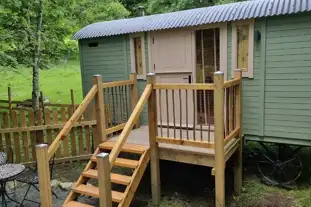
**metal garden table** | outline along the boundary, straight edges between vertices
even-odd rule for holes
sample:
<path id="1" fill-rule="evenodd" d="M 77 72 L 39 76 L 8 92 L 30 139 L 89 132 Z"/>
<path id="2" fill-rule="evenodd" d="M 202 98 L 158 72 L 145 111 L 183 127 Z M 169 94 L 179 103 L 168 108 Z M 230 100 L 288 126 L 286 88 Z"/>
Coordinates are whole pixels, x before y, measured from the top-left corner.
<path id="1" fill-rule="evenodd" d="M 0 194 L 2 201 L 2 207 L 7 207 L 7 202 L 6 198 L 11 201 L 16 203 L 22 206 L 22 204 L 17 201 L 12 199 L 8 194 L 6 191 L 6 184 L 9 180 L 10 181 L 14 180 L 15 177 L 24 171 L 25 167 L 24 165 L 20 164 L 2 164 L 4 165 L 0 165 Z"/>

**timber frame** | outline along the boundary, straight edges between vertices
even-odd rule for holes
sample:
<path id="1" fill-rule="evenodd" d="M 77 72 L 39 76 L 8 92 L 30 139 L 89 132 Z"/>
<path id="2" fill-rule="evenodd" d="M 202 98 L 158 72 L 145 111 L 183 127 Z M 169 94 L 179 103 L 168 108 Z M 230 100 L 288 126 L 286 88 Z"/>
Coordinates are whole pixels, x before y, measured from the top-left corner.
<path id="1" fill-rule="evenodd" d="M 117 200 L 111 199 L 111 190 L 110 169 L 119 164 L 118 156 L 121 151 L 135 152 L 143 144 L 144 153 L 140 161 L 143 167 L 137 168 L 129 189 L 118 199 L 119 207 L 128 206 L 139 183 L 150 156 L 152 196 L 153 204 L 157 206 L 160 204 L 161 195 L 160 172 L 160 159 L 169 160 L 212 167 L 212 173 L 215 177 L 215 185 L 216 207 L 225 207 L 225 170 L 226 162 L 231 156 L 235 159 L 234 182 L 234 190 L 237 194 L 241 193 L 242 183 L 242 164 L 241 103 L 242 74 L 240 70 L 234 70 L 234 80 L 224 81 L 224 73 L 219 71 L 214 73 L 214 84 L 170 84 L 156 83 L 156 75 L 152 73 L 147 75 L 147 84 L 139 99 L 137 93 L 137 78 L 135 74 L 131 74 L 129 80 L 107 83 L 103 83 L 102 77 L 98 75 L 94 76 L 94 85 L 50 146 L 44 145 L 38 145 L 36 149 L 38 164 L 40 195 L 41 203 L 45 203 L 45 207 L 52 207 L 52 200 L 48 167 L 49 160 L 57 150 L 72 128 L 78 123 L 80 118 L 91 103 L 95 99 L 96 119 L 96 128 L 95 145 L 99 146 L 85 169 L 94 169 L 94 162 L 97 161 L 98 179 L 98 195 L 101 207 L 111 206 L 111 202 Z M 188 96 L 193 95 L 193 101 L 198 91 L 204 93 L 213 93 L 214 109 L 214 116 L 213 126 L 204 127 L 195 123 L 196 117 L 193 117 L 194 123 L 190 127 L 187 116 L 186 123 L 182 123 L 182 119 L 175 114 L 175 107 L 171 115 L 168 108 L 161 108 L 161 100 L 166 99 L 166 103 L 173 101 L 173 106 L 179 106 L 181 117 L 184 110 L 188 116 L 188 107 L 188 101 L 182 106 L 181 96 L 183 92 Z M 131 102 L 132 113 L 124 124 L 108 128 L 104 111 L 105 94 L 102 89 L 122 86 L 130 86 Z M 131 133 L 144 128 L 148 130 L 144 135 L 148 140 L 144 143 L 135 143 L 136 148 L 131 149 Z M 139 117 L 146 103 L 148 107 L 148 126 L 139 126 Z M 112 151 L 108 154 L 100 154 L 100 147 L 103 143 Z M 75 203 L 76 196 L 71 193 L 71 197 L 66 200 L 64 205 L 69 204 L 70 198 Z M 123 130 L 118 136 L 110 138 L 110 133 Z M 172 100 L 168 100 L 168 90 L 174 95 Z M 163 122 L 162 111 L 167 117 L 167 123 Z M 84 178 L 80 177 L 77 183 L 82 182 Z M 170 124 L 169 116 L 174 118 Z"/>

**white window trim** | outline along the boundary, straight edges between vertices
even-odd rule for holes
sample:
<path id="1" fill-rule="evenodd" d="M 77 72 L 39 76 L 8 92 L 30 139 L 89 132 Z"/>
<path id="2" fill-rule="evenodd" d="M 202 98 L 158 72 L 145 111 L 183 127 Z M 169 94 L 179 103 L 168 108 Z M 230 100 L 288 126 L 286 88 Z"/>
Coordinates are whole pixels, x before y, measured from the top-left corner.
<path id="1" fill-rule="evenodd" d="M 138 75 L 137 73 L 137 79 L 141 79 L 146 80 L 146 64 L 145 47 L 145 37 L 144 33 L 137 33 L 133 34 L 130 34 L 130 47 L 131 65 L 131 71 L 132 73 L 136 73 L 135 56 L 135 52 L 134 43 L 133 39 L 137 37 L 141 37 L 142 43 L 142 61 L 143 73 L 142 75 Z"/>
<path id="2" fill-rule="evenodd" d="M 246 24 L 250 25 L 249 26 L 249 38 L 248 57 L 248 71 L 242 73 L 242 77 L 254 78 L 253 77 L 253 69 L 254 62 L 253 64 L 254 56 L 254 20 L 244 20 L 246 21 L 241 21 L 233 22 L 232 25 L 232 69 L 231 74 L 233 79 L 234 73 L 234 69 L 237 69 L 237 25 Z"/>

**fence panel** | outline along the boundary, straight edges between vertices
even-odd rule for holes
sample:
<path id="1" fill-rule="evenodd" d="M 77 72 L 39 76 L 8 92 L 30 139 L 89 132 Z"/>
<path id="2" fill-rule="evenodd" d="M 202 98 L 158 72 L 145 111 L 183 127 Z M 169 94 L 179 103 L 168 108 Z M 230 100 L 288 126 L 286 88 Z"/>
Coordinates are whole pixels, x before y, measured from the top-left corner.
<path id="1" fill-rule="evenodd" d="M 46 143 L 51 144 L 63 126 L 73 113 L 73 106 L 65 106 L 67 107 L 51 108 L 53 109 L 45 108 L 44 111 L 39 110 L 37 118 L 37 126 L 35 123 L 34 112 L 30 109 L 23 109 L 0 112 L 0 145 L 3 144 L 7 145 L 14 150 L 14 162 L 20 163 L 27 163 L 36 161 L 36 153 L 35 146 L 39 143 Z M 91 119 L 95 117 L 90 116 L 88 112 L 85 112 L 82 118 L 78 121 L 76 126 L 72 129 L 70 133 L 64 140 L 56 153 L 56 159 L 68 160 L 69 159 L 79 159 L 80 154 L 83 158 L 84 157 L 93 153 L 93 149 L 92 145 L 93 139 L 93 127 L 96 126 L 96 122 Z"/>

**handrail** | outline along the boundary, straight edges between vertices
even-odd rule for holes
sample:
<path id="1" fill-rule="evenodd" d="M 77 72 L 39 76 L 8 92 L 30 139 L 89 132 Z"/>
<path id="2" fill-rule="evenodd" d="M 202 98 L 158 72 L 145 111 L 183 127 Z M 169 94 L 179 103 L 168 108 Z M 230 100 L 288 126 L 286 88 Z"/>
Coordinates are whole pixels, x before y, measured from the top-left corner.
<path id="1" fill-rule="evenodd" d="M 133 127 L 141 113 L 143 109 L 143 108 L 147 101 L 153 89 L 152 90 L 152 85 L 148 84 L 147 84 L 145 89 L 139 100 L 132 113 L 122 132 L 116 142 L 109 156 L 110 167 L 111 169 L 114 165 L 115 161 L 127 139 Z"/>
<path id="2" fill-rule="evenodd" d="M 234 78 L 234 79 L 226 81 L 224 83 L 223 87 L 226 88 L 232 87 L 238 85 L 239 85 L 241 80 L 237 78 Z"/>
<path id="3" fill-rule="evenodd" d="M 134 81 L 132 80 L 123 80 L 125 81 L 120 81 L 110 82 L 102 83 L 101 86 L 103 88 L 107 88 L 121 86 L 129 85 L 133 85 L 134 83 Z"/>
<path id="4" fill-rule="evenodd" d="M 63 128 L 59 133 L 48 149 L 48 158 L 50 159 L 56 151 L 60 145 L 65 136 L 67 136 L 70 131 L 75 124 L 79 119 L 87 107 L 94 97 L 98 91 L 97 92 L 97 87 L 98 86 L 94 85 L 93 86 L 89 92 L 76 110 L 70 118 L 66 123 Z"/>
<path id="5" fill-rule="evenodd" d="M 195 90 L 214 90 L 215 88 L 215 84 L 211 83 L 212 84 L 199 84 L 193 83 L 195 84 L 190 84 L 170 83 L 155 83 L 154 85 L 154 89 L 178 89 Z"/>

